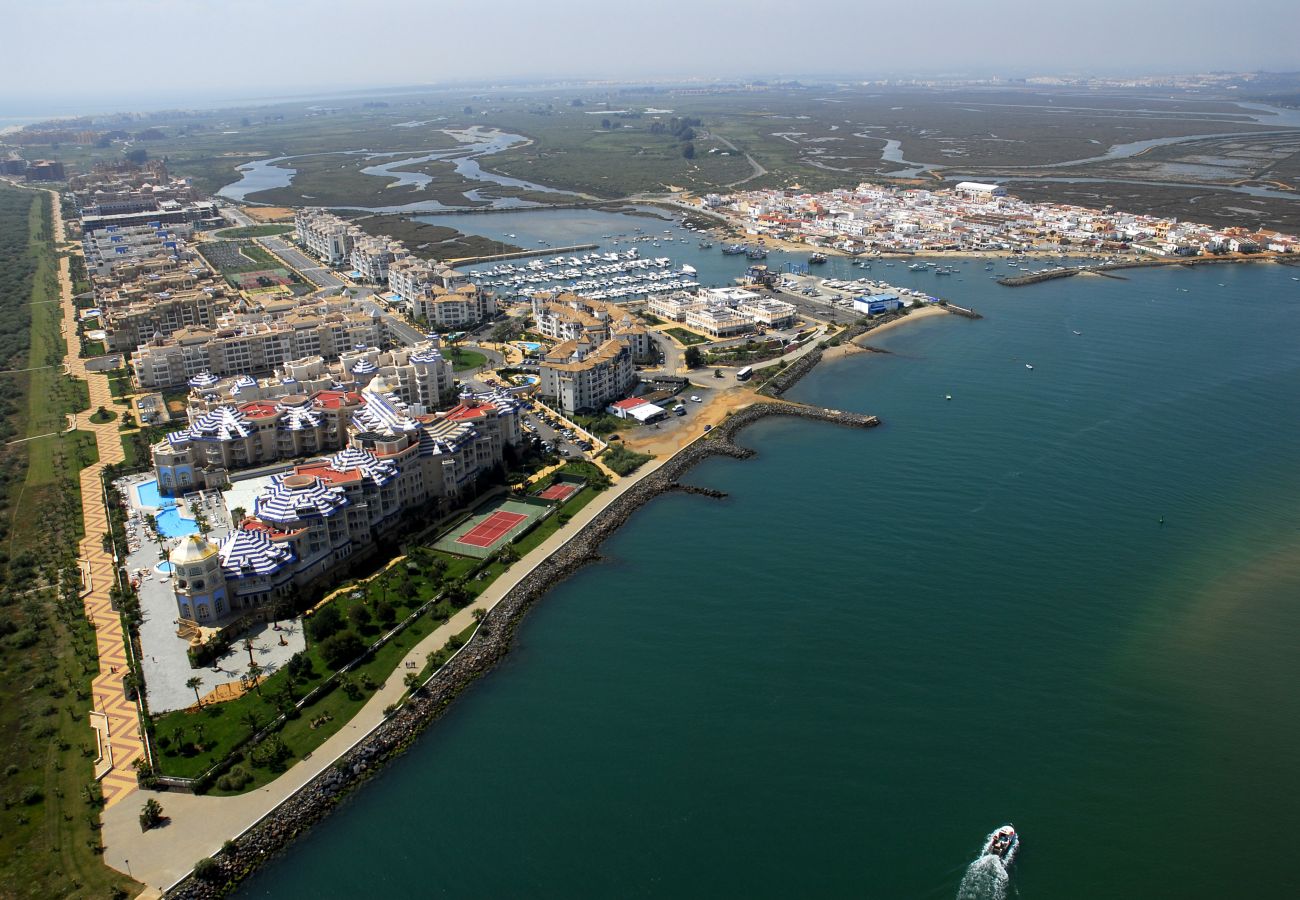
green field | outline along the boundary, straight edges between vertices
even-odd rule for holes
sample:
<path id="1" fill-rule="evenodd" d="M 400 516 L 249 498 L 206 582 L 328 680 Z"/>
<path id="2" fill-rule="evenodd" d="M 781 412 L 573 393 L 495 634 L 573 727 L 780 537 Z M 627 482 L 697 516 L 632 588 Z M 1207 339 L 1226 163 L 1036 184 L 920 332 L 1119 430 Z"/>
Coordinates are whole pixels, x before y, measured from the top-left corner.
<path id="1" fill-rule="evenodd" d="M 227 240 L 236 239 L 247 239 L 251 238 L 282 235 L 294 231 L 294 226 L 287 224 L 267 224 L 262 225 L 228 228 L 214 232 L 214 237 Z"/>
<path id="2" fill-rule="evenodd" d="M 357 218 L 353 221 L 368 233 L 376 235 L 387 236 L 403 242 L 413 254 L 425 259 L 446 260 L 513 252 L 523 249 L 511 244 L 461 232 L 455 229 L 416 221 L 410 217 L 397 215 L 368 215 Z"/>
<path id="3" fill-rule="evenodd" d="M 93 434 L 74 431 L 0 447 L 0 695 L 0 770 L 0 797 L 0 893 L 6 897 L 39 898 L 71 896 L 110 897 L 133 886 L 130 880 L 107 868 L 101 861 L 98 822 L 101 799 L 93 778 L 94 738 L 88 724 L 91 679 L 97 669 L 95 640 L 79 599 L 75 552 L 81 525 L 78 471 L 96 458 Z M 63 353 L 57 300 L 56 257 L 50 237 L 49 194 L 0 186 L 0 369 L 54 366 L 7 377 L 0 403 L 5 441 L 63 430 L 68 412 L 84 410 L 88 403 L 84 384 L 61 375 L 58 363 Z"/>
<path id="4" fill-rule="evenodd" d="M 711 343 L 708 338 L 680 327 L 665 329 L 664 333 L 669 334 L 682 344 L 687 346 Z"/>

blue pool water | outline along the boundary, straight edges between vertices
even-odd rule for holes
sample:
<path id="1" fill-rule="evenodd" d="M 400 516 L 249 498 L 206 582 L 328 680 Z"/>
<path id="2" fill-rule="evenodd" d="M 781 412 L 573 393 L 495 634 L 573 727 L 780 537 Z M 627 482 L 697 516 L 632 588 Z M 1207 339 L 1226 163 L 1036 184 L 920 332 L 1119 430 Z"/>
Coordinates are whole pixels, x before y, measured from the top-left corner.
<path id="1" fill-rule="evenodd" d="M 173 570 L 173 564 L 169 561 L 161 561 L 153 567 L 161 573 L 171 573 Z"/>
<path id="2" fill-rule="evenodd" d="M 515 342 L 515 345 L 530 353 L 535 353 L 541 349 L 541 344 L 534 342 L 519 341 Z"/>
<path id="3" fill-rule="evenodd" d="M 164 498 L 159 493 L 156 479 L 141 484 L 136 488 L 141 505 L 160 509 L 156 516 L 159 533 L 164 537 L 175 538 L 197 533 L 198 529 L 196 521 L 180 517 L 177 507 L 177 501 L 171 498 Z"/>

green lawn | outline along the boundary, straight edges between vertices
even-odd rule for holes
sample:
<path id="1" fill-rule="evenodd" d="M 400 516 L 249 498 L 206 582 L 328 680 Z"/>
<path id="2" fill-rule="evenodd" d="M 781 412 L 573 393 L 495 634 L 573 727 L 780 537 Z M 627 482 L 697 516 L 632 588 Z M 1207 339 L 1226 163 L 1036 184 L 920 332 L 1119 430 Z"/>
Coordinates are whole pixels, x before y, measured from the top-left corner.
<path id="1" fill-rule="evenodd" d="M 699 344 L 704 344 L 710 342 L 708 338 L 679 327 L 665 329 L 664 333 L 671 335 L 681 343 L 687 346 Z"/>
<path id="2" fill-rule="evenodd" d="M 251 226 L 227 228 L 214 232 L 214 237 L 225 239 L 244 239 L 280 235 L 295 231 L 295 226 L 288 224 L 266 224 Z"/>
<path id="3" fill-rule="evenodd" d="M 458 372 L 476 369 L 486 365 L 487 357 L 482 353 L 453 346 L 449 352 L 452 359 L 454 371 Z"/>

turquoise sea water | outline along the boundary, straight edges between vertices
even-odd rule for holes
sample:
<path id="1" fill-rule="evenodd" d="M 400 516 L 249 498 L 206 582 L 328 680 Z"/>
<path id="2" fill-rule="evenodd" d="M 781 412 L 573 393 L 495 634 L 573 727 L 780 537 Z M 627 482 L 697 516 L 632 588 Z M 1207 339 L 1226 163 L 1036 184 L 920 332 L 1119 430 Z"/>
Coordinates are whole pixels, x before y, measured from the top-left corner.
<path id="1" fill-rule="evenodd" d="M 1127 281 L 1085 277 L 1008 290 L 972 273 L 946 291 L 987 313 L 983 322 L 946 317 L 910 324 L 875 339 L 889 354 L 860 355 L 819 367 L 794 390 L 793 399 L 881 414 L 884 426 L 865 432 L 791 420 L 765 420 L 740 436 L 760 454 L 750 461 L 713 460 L 692 471 L 689 480 L 730 492 L 725 502 L 672 494 L 654 501 L 602 548 L 607 559 L 559 585 L 524 621 L 507 662 L 467 692 L 415 748 L 244 887 L 242 897 L 952 897 L 987 831 L 1010 820 L 1024 836 L 1011 884 L 1021 898 L 1295 897 L 1300 888 L 1292 847 L 1299 831 L 1300 655 L 1300 284 L 1280 265 L 1129 271 Z"/>

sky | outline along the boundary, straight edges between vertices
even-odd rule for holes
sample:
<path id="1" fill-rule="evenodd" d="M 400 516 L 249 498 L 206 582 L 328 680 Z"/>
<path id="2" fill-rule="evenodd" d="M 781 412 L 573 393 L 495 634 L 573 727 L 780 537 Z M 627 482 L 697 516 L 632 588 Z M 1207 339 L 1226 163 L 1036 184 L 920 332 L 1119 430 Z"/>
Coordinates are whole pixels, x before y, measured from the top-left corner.
<path id="1" fill-rule="evenodd" d="M 155 95 L 160 102 L 229 102 L 323 90 L 403 85 L 486 83 L 524 79 L 664 80 L 955 75 L 1112 74 L 1300 69 L 1300 45 L 1295 40 L 1296 0 L 1031 0 L 927 0 L 917 3 L 871 0 L 727 0 L 217 0 L 35 0 L 9 4 L 0 21 L 0 118 L 115 102 L 121 107 Z"/>

